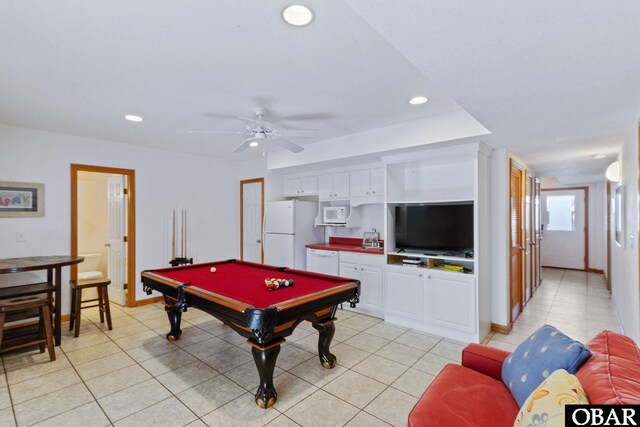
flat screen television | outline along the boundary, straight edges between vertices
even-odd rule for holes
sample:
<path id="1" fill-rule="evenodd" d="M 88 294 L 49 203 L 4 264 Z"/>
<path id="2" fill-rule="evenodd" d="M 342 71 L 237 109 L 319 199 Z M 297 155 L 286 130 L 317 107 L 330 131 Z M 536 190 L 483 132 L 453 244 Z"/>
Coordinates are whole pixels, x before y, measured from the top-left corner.
<path id="1" fill-rule="evenodd" d="M 395 244 L 397 249 L 411 250 L 429 252 L 458 252 L 473 251 L 474 243 L 473 238 L 474 234 L 473 221 L 473 202 L 462 202 L 458 203 L 445 203 L 395 206 Z"/>

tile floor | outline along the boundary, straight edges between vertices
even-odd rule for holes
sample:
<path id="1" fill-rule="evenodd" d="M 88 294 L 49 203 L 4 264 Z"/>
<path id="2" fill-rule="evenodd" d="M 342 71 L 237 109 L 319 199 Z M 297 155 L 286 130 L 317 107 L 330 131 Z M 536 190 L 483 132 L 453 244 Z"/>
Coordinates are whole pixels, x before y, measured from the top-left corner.
<path id="1" fill-rule="evenodd" d="M 405 426 L 407 414 L 424 390 L 446 363 L 459 363 L 464 344 L 389 324 L 378 319 L 347 311 L 339 311 L 332 351 L 338 358 L 338 366 L 331 370 L 322 369 L 316 357 L 317 333 L 309 324 L 302 324 L 283 346 L 278 358 L 274 382 L 279 395 L 274 407 L 265 411 L 254 405 L 253 394 L 258 378 L 249 347 L 240 336 L 206 313 L 191 308 L 184 316 L 182 339 L 172 344 L 163 339 L 169 325 L 164 311 L 158 304 L 133 309 L 112 307 L 114 330 L 109 332 L 99 323 L 97 311 L 85 310 L 80 337 L 75 339 L 65 330 L 61 347 L 57 348 L 57 361 L 52 363 L 36 350 L 4 354 L 0 368 L 0 426 L 245 426 Z M 489 334 L 483 342 L 510 350 L 528 334 L 544 323 L 555 324 L 572 337 L 584 341 L 604 328 L 619 329 L 602 276 L 563 270 L 544 270 L 543 283 L 516 323 L 510 335 Z"/>

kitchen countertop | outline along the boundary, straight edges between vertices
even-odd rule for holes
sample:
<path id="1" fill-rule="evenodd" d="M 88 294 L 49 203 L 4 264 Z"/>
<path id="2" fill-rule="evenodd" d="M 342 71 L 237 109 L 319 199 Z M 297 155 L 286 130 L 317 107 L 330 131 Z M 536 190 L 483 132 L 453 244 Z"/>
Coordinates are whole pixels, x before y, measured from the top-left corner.
<path id="1" fill-rule="evenodd" d="M 362 246 L 362 239 L 350 238 L 330 237 L 328 243 L 322 242 L 324 243 L 310 244 L 306 245 L 306 248 L 324 250 L 355 252 L 376 255 L 384 255 L 384 241 L 380 241 L 381 247 L 376 249 L 364 249 Z"/>

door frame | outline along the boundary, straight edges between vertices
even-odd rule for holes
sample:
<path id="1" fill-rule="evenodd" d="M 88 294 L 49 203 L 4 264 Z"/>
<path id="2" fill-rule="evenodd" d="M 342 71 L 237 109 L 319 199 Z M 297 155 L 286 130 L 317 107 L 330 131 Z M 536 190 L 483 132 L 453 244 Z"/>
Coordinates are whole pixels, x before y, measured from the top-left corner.
<path id="1" fill-rule="evenodd" d="M 531 243 L 535 238 L 534 220 L 535 198 L 534 177 L 530 170 L 524 169 L 523 195 L 525 200 L 523 204 L 524 210 L 523 220 L 526 224 L 523 228 L 523 243 L 525 246 L 524 255 L 525 259 L 523 263 L 524 275 L 525 276 L 523 286 L 524 290 L 523 295 L 523 304 L 527 304 L 533 296 L 535 290 L 534 281 L 535 256 L 534 251 L 535 247 Z M 529 206 L 527 210 L 526 197 L 529 196 Z M 527 273 L 528 273 L 529 286 L 527 290 Z M 527 226 L 529 231 L 529 240 L 527 238 Z M 527 195 L 527 186 L 531 192 Z M 527 262 L 529 265 L 529 271 L 527 272 Z M 527 222 L 527 215 L 529 219 Z M 526 254 L 528 250 L 529 255 Z M 529 298 L 527 300 L 527 294 Z"/>
<path id="2" fill-rule="evenodd" d="M 261 227 L 261 231 L 260 235 L 263 236 L 264 234 L 264 211 L 265 207 L 264 198 L 264 177 L 259 177 L 261 178 L 257 178 L 242 180 L 240 182 L 240 258 L 242 261 L 244 255 L 243 251 L 244 223 L 244 212 L 243 208 L 244 194 L 244 185 L 254 183 L 261 183 L 261 217 L 262 219 L 260 229 Z M 262 242 L 261 245 L 261 263 L 264 263 L 264 244 L 263 237 L 261 237 Z"/>
<path id="3" fill-rule="evenodd" d="M 131 307 L 156 302 L 159 298 L 152 298 L 143 300 L 139 302 L 136 299 L 136 258 L 135 245 L 136 241 L 135 236 L 135 170 L 110 167 L 76 164 L 70 164 L 71 186 L 71 256 L 78 256 L 78 172 L 87 172 L 113 174 L 124 175 L 127 180 L 126 188 L 127 206 L 126 210 L 127 220 L 127 240 L 126 244 L 127 256 L 126 269 L 127 267 L 127 291 L 126 306 Z M 77 264 L 71 267 L 71 280 L 77 280 Z"/>
<path id="4" fill-rule="evenodd" d="M 584 220 L 585 222 L 584 235 L 585 233 L 584 244 L 585 247 L 584 252 L 584 271 L 587 272 L 593 271 L 589 267 L 589 212 L 588 208 L 589 194 L 589 186 L 577 186 L 575 187 L 551 188 L 541 189 L 541 192 L 552 191 L 579 190 L 584 190 L 584 210 L 585 216 Z M 541 198 L 541 205 L 542 203 L 542 196 Z"/>

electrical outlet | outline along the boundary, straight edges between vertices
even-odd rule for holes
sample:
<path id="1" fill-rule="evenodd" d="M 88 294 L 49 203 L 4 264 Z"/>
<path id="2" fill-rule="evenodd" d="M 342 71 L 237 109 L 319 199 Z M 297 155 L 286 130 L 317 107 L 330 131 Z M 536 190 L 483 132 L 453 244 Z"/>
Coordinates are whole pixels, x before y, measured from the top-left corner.
<path id="1" fill-rule="evenodd" d="M 25 233 L 23 232 L 16 232 L 16 242 L 24 242 L 26 241 L 25 237 Z"/>

